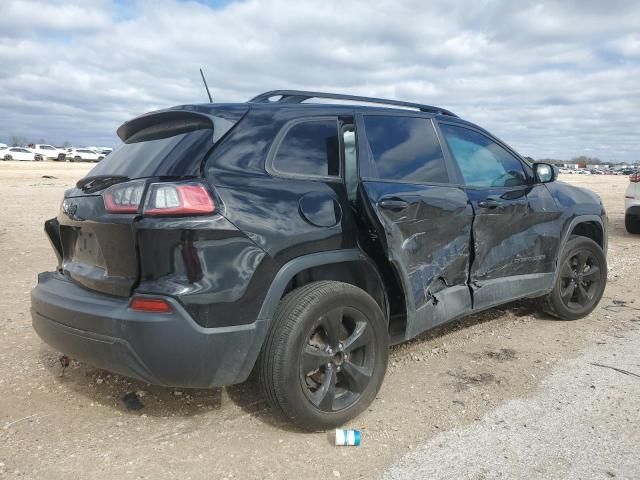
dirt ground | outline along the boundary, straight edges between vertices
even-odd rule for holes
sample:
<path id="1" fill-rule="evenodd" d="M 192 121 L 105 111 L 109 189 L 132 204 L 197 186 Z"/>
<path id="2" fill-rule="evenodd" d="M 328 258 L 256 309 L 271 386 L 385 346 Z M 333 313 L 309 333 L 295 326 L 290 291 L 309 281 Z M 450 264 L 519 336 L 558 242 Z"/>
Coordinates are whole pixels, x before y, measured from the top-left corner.
<path id="1" fill-rule="evenodd" d="M 561 180 L 591 188 L 602 196 L 609 214 L 609 280 L 601 305 L 588 318 L 574 322 L 555 321 L 537 312 L 534 301 L 519 302 L 467 318 L 392 349 L 388 374 L 378 397 L 369 410 L 347 426 L 362 430 L 361 447 L 333 447 L 330 433 L 300 433 L 273 415 L 259 394 L 256 382 L 214 390 L 178 390 L 155 387 L 74 362 L 62 374 L 58 353 L 41 342 L 31 327 L 29 296 L 38 272 L 54 268 L 55 258 L 42 229 L 43 220 L 56 216 L 64 190 L 91 168 L 89 164 L 0 162 L 0 276 L 3 280 L 0 307 L 0 476 L 51 479 L 90 478 L 178 478 L 182 479 L 321 478 L 376 478 L 392 463 L 441 432 L 473 424 L 508 401 L 531 396 L 544 378 L 588 348 L 615 349 L 614 342 L 640 327 L 640 271 L 638 267 L 640 238 L 624 231 L 623 202 L 627 177 L 563 175 Z M 128 412 L 120 398 L 130 391 L 141 393 L 144 409 Z"/>

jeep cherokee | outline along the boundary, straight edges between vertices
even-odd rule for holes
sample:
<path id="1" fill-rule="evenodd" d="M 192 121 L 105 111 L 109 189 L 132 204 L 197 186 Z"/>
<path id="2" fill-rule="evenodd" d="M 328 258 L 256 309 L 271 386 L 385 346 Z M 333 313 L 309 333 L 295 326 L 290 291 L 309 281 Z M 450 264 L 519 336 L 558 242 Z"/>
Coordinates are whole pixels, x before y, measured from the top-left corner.
<path id="1" fill-rule="evenodd" d="M 117 132 L 124 143 L 66 192 L 58 215 L 44 224 L 58 261 L 56 271 L 41 273 L 32 294 L 33 328 L 51 347 L 96 366 L 157 385 L 204 388 L 244 382 L 254 368 L 268 403 L 304 429 L 323 429 L 339 425 L 358 415 L 374 400 L 385 375 L 389 345 L 402 342 L 445 322 L 521 298 L 538 298 L 542 309 L 559 319 L 572 320 L 588 315 L 600 300 L 606 283 L 607 216 L 597 194 L 558 182 L 552 165 L 527 162 L 511 148 L 485 130 L 442 108 L 392 100 L 302 91 L 275 91 L 262 94 L 246 103 L 190 105 L 145 114 L 123 124 Z"/>

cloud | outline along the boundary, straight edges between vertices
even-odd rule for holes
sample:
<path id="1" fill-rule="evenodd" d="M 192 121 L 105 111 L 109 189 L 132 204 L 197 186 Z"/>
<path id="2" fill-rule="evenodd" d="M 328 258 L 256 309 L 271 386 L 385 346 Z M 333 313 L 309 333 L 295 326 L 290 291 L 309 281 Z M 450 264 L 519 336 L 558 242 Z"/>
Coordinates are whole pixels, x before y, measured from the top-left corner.
<path id="1" fill-rule="evenodd" d="M 206 97 L 197 70 L 203 66 L 216 101 L 243 101 L 263 91 L 279 88 L 322 90 L 404 99 L 443 106 L 490 130 L 526 156 L 566 158 L 586 154 L 614 160 L 640 160 L 640 95 L 636 94 L 640 70 L 640 3 L 629 1 L 512 2 L 491 0 L 460 1 L 296 2 L 277 0 L 230 2 L 203 2 L 170 0 L 47 2 L 4 0 L 0 28 L 0 142 L 14 135 L 60 143 L 67 140 L 80 144 L 117 144 L 116 128 L 127 119 L 150 110 L 185 103 L 203 102 Z"/>

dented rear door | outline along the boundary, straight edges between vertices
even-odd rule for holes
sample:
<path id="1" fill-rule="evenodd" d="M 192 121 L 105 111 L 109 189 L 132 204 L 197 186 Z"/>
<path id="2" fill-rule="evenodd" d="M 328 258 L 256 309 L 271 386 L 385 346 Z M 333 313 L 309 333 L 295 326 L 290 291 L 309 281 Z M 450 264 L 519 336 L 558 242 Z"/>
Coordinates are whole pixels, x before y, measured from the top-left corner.
<path id="1" fill-rule="evenodd" d="M 407 323 L 406 338 L 410 338 L 427 329 L 471 311 L 471 298 L 467 284 L 473 212 L 464 189 L 455 184 L 450 167 L 442 152 L 441 146 L 431 119 L 406 113 L 394 115 L 386 113 L 375 115 L 364 115 L 359 118 L 358 133 L 360 175 L 360 209 L 375 232 L 381 250 L 393 267 L 403 284 L 407 307 Z"/>

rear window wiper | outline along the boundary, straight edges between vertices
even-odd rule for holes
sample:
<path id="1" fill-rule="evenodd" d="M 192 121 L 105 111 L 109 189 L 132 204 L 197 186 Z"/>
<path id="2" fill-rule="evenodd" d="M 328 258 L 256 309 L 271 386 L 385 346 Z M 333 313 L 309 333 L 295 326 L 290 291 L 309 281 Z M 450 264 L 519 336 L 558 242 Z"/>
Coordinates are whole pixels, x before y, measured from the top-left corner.
<path id="1" fill-rule="evenodd" d="M 97 176 L 86 177 L 80 180 L 76 183 L 76 187 L 87 193 L 92 193 L 110 186 L 130 179 L 129 177 L 120 175 L 95 175 Z"/>

